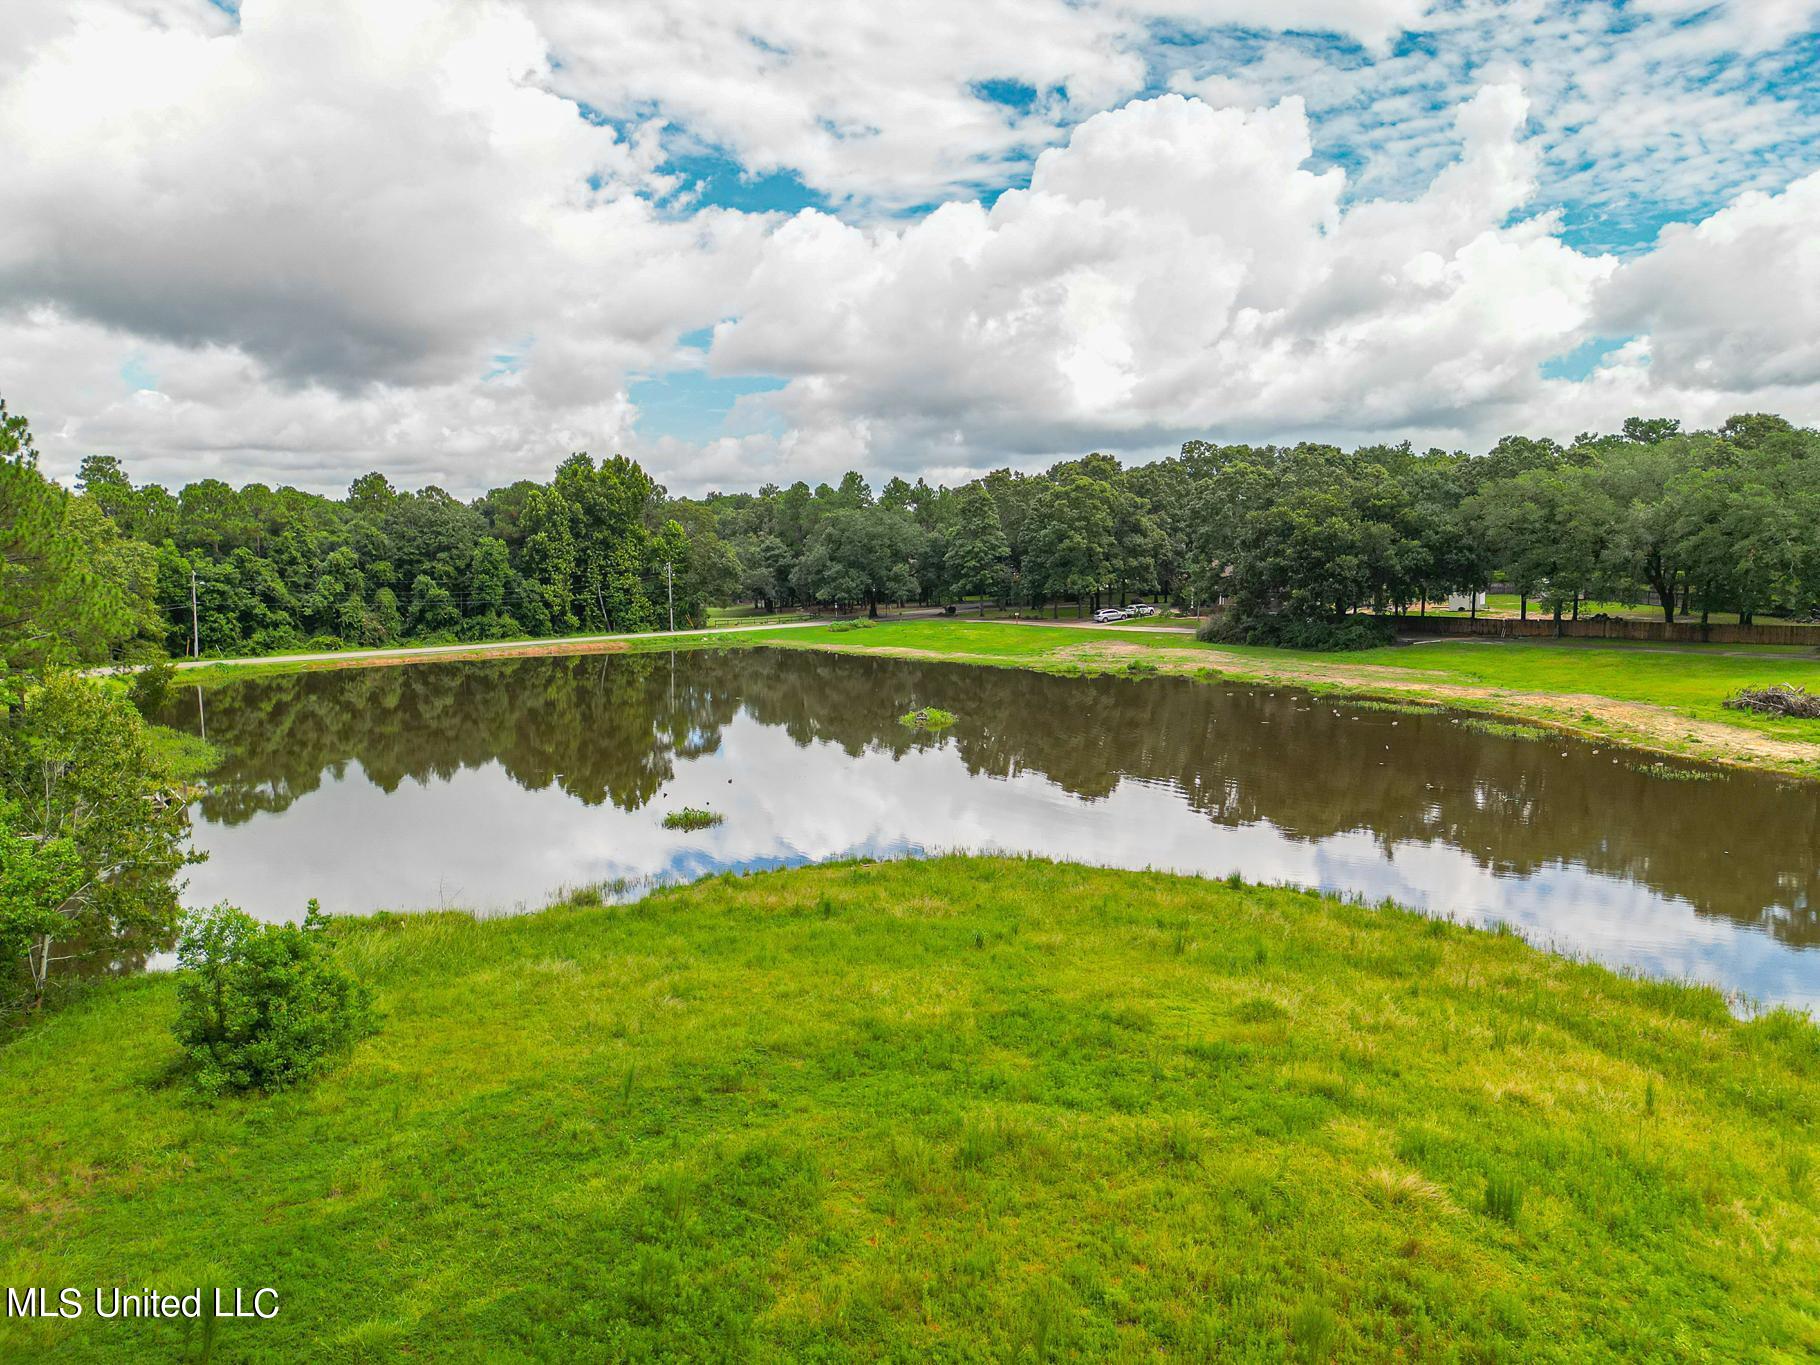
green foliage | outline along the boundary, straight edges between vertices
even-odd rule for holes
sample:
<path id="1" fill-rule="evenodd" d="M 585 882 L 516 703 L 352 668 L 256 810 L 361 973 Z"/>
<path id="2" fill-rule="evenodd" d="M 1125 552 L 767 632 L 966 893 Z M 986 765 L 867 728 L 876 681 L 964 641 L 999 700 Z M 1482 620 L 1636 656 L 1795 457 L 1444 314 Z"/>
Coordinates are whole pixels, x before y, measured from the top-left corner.
<path id="1" fill-rule="evenodd" d="M 1368 617 L 1353 617 L 1335 620 L 1284 613 L 1249 616 L 1236 613 L 1212 616 L 1197 629 L 1196 636 L 1204 642 L 1262 645 L 1326 652 L 1374 649 L 1389 645 L 1394 639 L 1394 628 L 1389 622 Z"/>
<path id="2" fill-rule="evenodd" d="M 910 561 L 922 550 L 922 536 L 915 522 L 906 514 L 877 506 L 830 511 L 808 540 L 791 578 L 802 599 L 853 605 L 864 603 L 874 618 L 881 601 L 912 599 L 919 589 Z"/>
<path id="3" fill-rule="evenodd" d="M 117 685 L 58 672 L 27 693 L 21 707 L 0 726 L 0 806 L 13 850 L 32 844 L 35 870 L 10 883 L 0 917 L 5 971 L 23 972 L 33 994 L 42 997 L 63 941 L 78 938 L 92 951 L 105 951 L 112 941 L 129 933 L 157 940 L 168 936 L 178 917 L 176 874 L 196 856 L 188 853 L 185 802 L 172 790 L 173 776 L 147 725 Z"/>
<path id="4" fill-rule="evenodd" d="M 31 431 L 25 417 L 10 413 L 0 398 L 0 715 L 19 701 L 32 676 L 53 665 L 104 661 L 115 648 L 133 638 L 145 611 L 131 594 L 145 589 L 141 564 L 126 572 L 119 552 L 119 539 L 101 517 L 88 515 L 73 497 L 39 473 Z"/>
<path id="5" fill-rule="evenodd" d="M 718 826 L 724 822 L 724 816 L 719 813 L 692 807 L 686 807 L 680 810 L 669 812 L 663 817 L 662 826 L 667 829 L 691 832 Z"/>
<path id="6" fill-rule="evenodd" d="M 168 660 L 160 660 L 141 667 L 133 676 L 129 692 L 130 699 L 141 716 L 149 720 L 163 710 L 169 702 L 174 690 L 176 670 Z"/>
<path id="7" fill-rule="evenodd" d="M 46 937 L 58 935 L 67 923 L 62 909 L 78 894 L 86 879 L 81 849 L 71 835 L 60 833 L 48 835 L 28 821 L 20 801 L 0 795 L 0 962 L 4 962 L 4 975 L 0 975 L 0 1006 L 8 1005 L 28 990 L 37 991 L 40 963 L 30 959 Z"/>
<path id="8" fill-rule="evenodd" d="M 226 904 L 188 917 L 178 946 L 177 1017 L 172 1029 L 186 1058 L 195 1090 L 210 1097 L 253 1090 L 273 1092 L 298 1084 L 325 1068 L 336 1055 L 376 1030 L 370 992 L 335 961 L 325 941 L 324 921 L 313 899 L 303 925 L 265 924 Z"/>
<path id="9" fill-rule="evenodd" d="M 153 751 L 166 771 L 171 782 L 180 786 L 196 783 L 221 764 L 224 755 L 217 746 L 189 732 L 153 724 L 149 729 L 149 737 Z"/>

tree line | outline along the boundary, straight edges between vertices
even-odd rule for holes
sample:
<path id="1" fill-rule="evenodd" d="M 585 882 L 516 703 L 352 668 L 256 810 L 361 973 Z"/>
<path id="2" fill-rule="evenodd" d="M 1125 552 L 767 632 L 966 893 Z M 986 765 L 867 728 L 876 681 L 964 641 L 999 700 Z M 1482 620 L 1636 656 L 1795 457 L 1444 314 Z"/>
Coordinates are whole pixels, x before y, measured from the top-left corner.
<path id="1" fill-rule="evenodd" d="M 378 472 L 357 478 L 343 497 L 204 478 L 175 490 L 133 482 L 117 456 L 90 455 L 59 514 L 65 540 L 117 597 L 130 627 L 115 654 L 256 654 L 299 648 L 492 639 L 701 625 L 710 606 L 744 600 L 766 610 L 990 601 L 1032 611 L 1063 602 L 1090 608 L 1140 597 L 1190 607 L 1224 606 L 1222 629 L 1269 642 L 1344 642 L 1336 626 L 1501 584 L 1557 619 L 1587 601 L 1655 602 L 1662 612 L 1809 617 L 1820 607 L 1820 435 L 1772 415 L 1735 416 L 1715 431 L 1682 432 L 1673 420 L 1631 418 L 1616 434 L 1584 434 L 1568 443 L 1510 435 L 1482 455 L 1409 446 L 1245 445 L 1190 441 L 1172 458 L 1130 467 L 1098 452 L 1030 474 L 1001 469 L 954 488 L 892 478 L 876 492 L 857 471 L 813 488 L 804 481 L 694 499 L 672 497 L 632 460 L 571 455 L 545 484 L 523 479 L 465 502 L 435 487 L 401 492 Z"/>
<path id="2" fill-rule="evenodd" d="M 1384 444 L 1346 451 L 1327 445 L 1258 446 L 1189 441 L 1174 458 L 1127 468 L 1099 453 L 1028 475 L 1001 469 L 953 490 L 893 478 L 875 498 L 858 474 L 813 490 L 803 483 L 705 498 L 716 534 L 733 552 L 742 596 L 766 607 L 893 600 L 935 603 L 982 597 L 1033 609 L 1061 600 L 1094 607 L 1139 596 L 1189 606 L 1222 605 L 1236 628 L 1269 637 L 1343 622 L 1363 611 L 1394 611 L 1507 582 L 1522 601 L 1561 616 L 1587 600 L 1656 601 L 1664 612 L 1810 616 L 1820 604 L 1820 436 L 1772 415 L 1735 416 L 1716 431 L 1683 432 L 1673 419 L 1630 419 L 1613 435 L 1583 434 L 1566 446 L 1546 438 L 1508 436 L 1483 455 Z"/>

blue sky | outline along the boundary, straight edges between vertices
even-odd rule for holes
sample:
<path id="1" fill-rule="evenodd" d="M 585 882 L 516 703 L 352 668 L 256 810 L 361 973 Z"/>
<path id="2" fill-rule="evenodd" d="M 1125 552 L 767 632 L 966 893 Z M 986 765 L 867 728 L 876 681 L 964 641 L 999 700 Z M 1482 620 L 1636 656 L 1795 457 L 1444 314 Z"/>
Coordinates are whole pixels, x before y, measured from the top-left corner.
<path id="1" fill-rule="evenodd" d="M 372 467 L 464 492 L 547 471 L 571 449 L 630 454 L 678 492 L 865 474 L 954 481 L 1002 464 L 1028 469 L 1090 450 L 1154 459 L 1187 439 L 1393 441 L 1481 450 L 1512 430 L 1568 437 L 1642 413 L 1711 426 L 1742 410 L 1820 422 L 1820 0 L 1202 0 L 1219 24 L 1186 24 L 1180 0 L 921 0 L 913 23 L 847 0 L 614 0 L 387 0 L 14 0 L 0 7 L 0 150 L 8 196 L 0 240 L 0 392 L 34 419 L 49 468 L 68 471 L 99 449 L 178 483 L 200 473 L 335 488 Z"/>
<path id="2" fill-rule="evenodd" d="M 1584 253 L 1629 256 L 1648 250 L 1664 226 L 1704 218 L 1746 189 L 1775 190 L 1820 161 L 1820 35 L 1804 31 L 1742 45 L 1729 41 L 1724 6 L 1689 4 L 1666 12 L 1617 0 L 1557 6 L 1527 24 L 1496 4 L 1437 5 L 1428 24 L 1368 41 L 1352 34 L 1245 26 L 1149 25 L 1140 41 L 1144 79 L 1106 109 L 1180 89 L 1239 104 L 1298 98 L 1306 105 L 1312 141 L 1309 169 L 1339 168 L 1348 178 L 1344 204 L 1417 195 L 1459 152 L 1450 122 L 1461 100 L 1483 80 L 1519 78 L 1533 103 L 1526 132 L 1539 151 L 1535 191 L 1514 217 L 1556 212 L 1558 239 Z M 790 215 L 808 208 L 858 221 L 915 221 L 951 198 L 991 205 L 1004 190 L 1028 186 L 1031 161 L 1102 106 L 1070 103 L 1065 82 L 1042 86 L 1009 74 L 970 80 L 964 94 L 1019 121 L 1043 109 L 1067 111 L 1049 122 L 1050 138 L 958 174 L 946 197 L 893 202 L 890 195 L 814 186 L 790 168 L 748 171 L 734 150 L 716 146 L 669 157 L 662 170 L 680 178 L 673 203 Z M 684 371 L 639 382 L 640 430 L 698 442 L 720 433 L 718 422 L 738 396 L 781 386 L 781 378 Z M 1631 336 L 1590 336 L 1541 364 L 1544 378 L 1582 381 Z M 1690 115 L 1710 101 L 1748 129 L 1742 138 L 1672 117 L 1675 101 L 1688 101 Z"/>

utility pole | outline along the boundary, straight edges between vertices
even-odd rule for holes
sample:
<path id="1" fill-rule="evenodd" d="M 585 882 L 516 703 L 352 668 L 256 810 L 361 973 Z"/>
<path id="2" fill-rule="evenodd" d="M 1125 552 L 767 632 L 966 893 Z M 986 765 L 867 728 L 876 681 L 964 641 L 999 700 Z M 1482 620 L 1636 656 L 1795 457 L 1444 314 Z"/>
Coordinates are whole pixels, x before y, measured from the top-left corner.
<path id="1" fill-rule="evenodd" d="M 199 657 L 199 620 L 198 616 L 196 576 L 192 565 L 190 570 L 192 607 L 192 657 Z"/>
<path id="2" fill-rule="evenodd" d="M 666 560 L 666 579 L 669 619 L 669 627 L 670 633 L 675 634 L 673 587 L 673 574 L 671 561 Z"/>

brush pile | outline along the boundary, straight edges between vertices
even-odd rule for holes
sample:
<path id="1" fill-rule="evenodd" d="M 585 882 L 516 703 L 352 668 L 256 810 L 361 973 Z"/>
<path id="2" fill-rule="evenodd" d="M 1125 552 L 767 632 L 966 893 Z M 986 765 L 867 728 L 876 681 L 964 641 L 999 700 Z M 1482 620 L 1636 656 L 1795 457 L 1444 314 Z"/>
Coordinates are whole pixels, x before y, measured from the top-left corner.
<path id="1" fill-rule="evenodd" d="M 1779 684 L 1765 687 L 1743 689 L 1723 703 L 1727 708 L 1754 712 L 1760 714 L 1785 716 L 1808 719 L 1820 719 L 1820 694 L 1792 684 Z"/>

